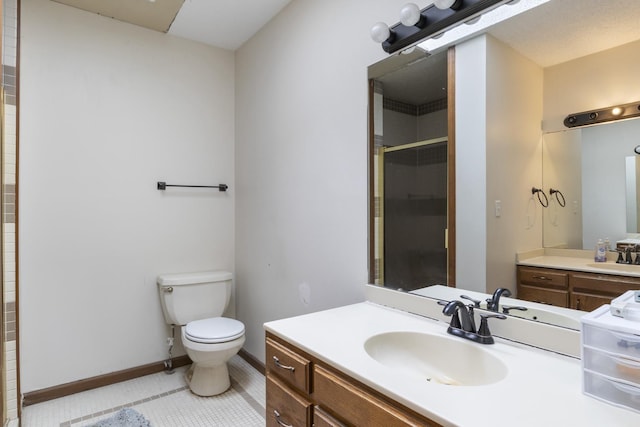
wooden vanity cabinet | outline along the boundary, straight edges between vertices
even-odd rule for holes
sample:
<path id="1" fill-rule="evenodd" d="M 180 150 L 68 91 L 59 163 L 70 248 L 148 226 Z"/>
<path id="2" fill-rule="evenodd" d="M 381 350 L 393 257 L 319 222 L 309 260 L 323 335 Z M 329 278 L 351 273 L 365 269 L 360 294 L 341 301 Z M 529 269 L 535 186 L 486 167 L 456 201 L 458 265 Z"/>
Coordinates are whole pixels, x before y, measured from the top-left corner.
<path id="1" fill-rule="evenodd" d="M 611 300 L 632 289 L 640 289 L 640 278 L 625 276 L 563 270 L 524 266 L 517 266 L 517 298 L 525 300 L 585 311 L 592 311 L 604 304 L 609 304 Z"/>
<path id="2" fill-rule="evenodd" d="M 587 311 L 592 311 L 598 308 L 604 304 L 610 304 L 611 300 L 619 296 L 629 290 L 640 289 L 640 278 L 635 277 L 588 273 L 575 272 L 570 274 L 569 282 L 570 288 L 570 303 L 569 308 Z"/>
<path id="3" fill-rule="evenodd" d="M 517 267 L 517 298 L 530 301 L 567 308 L 569 301 L 568 273 L 562 271 L 533 267 Z"/>
<path id="4" fill-rule="evenodd" d="M 441 426 L 359 382 L 345 374 L 328 366 L 323 362 L 293 346 L 285 341 L 267 332 L 266 345 L 266 354 L 267 426 L 322 427 L 366 426 L 373 427 Z"/>

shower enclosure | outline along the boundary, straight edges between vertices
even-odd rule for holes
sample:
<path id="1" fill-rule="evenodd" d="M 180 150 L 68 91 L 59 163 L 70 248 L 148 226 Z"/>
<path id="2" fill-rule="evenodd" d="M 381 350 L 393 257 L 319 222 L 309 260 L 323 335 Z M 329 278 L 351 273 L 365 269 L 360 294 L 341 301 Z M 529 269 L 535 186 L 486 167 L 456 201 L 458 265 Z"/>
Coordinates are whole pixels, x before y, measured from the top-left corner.
<path id="1" fill-rule="evenodd" d="M 435 284 L 445 284 L 447 280 L 447 258 L 446 239 L 447 217 L 447 138 L 440 138 L 415 143 L 383 148 L 379 157 L 379 170 L 383 183 L 383 194 L 381 198 L 381 225 L 379 233 L 383 238 L 382 274 L 384 285 L 395 288 L 401 288 L 408 291 Z"/>

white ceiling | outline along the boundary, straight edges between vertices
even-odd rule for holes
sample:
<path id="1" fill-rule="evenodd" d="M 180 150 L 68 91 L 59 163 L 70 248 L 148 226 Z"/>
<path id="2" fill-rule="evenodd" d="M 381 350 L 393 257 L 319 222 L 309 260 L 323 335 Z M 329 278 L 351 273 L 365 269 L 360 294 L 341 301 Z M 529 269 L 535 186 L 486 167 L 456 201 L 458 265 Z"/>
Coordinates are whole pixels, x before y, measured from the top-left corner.
<path id="1" fill-rule="evenodd" d="M 170 34 L 231 50 L 236 50 L 256 33 L 292 0 L 185 0 L 168 32 Z"/>
<path id="2" fill-rule="evenodd" d="M 51 0 L 57 2 L 147 28 L 230 50 L 236 50 L 256 33 L 292 0 Z"/>

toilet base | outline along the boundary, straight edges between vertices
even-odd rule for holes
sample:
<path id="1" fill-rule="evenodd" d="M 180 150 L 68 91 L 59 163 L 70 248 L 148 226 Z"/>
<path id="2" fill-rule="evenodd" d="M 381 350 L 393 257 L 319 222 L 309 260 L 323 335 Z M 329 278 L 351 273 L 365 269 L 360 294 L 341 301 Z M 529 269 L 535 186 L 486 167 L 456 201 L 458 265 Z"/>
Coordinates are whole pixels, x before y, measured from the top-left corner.
<path id="1" fill-rule="evenodd" d="M 191 390 L 194 394 L 205 397 L 214 396 L 222 393 L 230 388 L 230 380 L 227 365 L 226 363 L 214 366 L 202 366 L 196 363 L 192 363 L 185 375 L 185 379 Z"/>

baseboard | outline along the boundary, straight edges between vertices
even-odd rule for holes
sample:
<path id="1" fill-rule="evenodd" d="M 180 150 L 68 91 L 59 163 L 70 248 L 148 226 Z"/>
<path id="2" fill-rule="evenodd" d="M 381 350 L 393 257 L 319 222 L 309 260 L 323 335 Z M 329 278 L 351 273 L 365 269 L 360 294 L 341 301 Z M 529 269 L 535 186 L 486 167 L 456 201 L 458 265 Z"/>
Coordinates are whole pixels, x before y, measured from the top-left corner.
<path id="1" fill-rule="evenodd" d="M 97 388 L 128 380 L 163 371 L 166 369 L 163 361 L 161 361 L 115 372 L 85 379 L 47 388 L 26 393 L 23 396 L 22 407 L 62 397 L 80 392 Z M 172 358 L 173 367 L 175 368 L 187 365 L 192 363 L 187 355 Z"/>
<path id="2" fill-rule="evenodd" d="M 265 365 L 245 350 L 241 349 L 238 354 L 241 357 L 254 368 L 258 371 L 264 375 L 265 375 Z"/>

